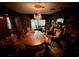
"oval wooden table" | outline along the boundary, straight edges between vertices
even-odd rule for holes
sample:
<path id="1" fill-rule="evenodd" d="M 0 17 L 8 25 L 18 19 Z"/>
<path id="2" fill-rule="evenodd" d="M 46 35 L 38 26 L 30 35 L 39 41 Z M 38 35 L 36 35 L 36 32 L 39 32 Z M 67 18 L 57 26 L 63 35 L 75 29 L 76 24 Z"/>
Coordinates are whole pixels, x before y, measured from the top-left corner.
<path id="1" fill-rule="evenodd" d="M 35 31 L 33 32 L 28 32 L 26 33 L 23 41 L 25 42 L 23 43 L 27 45 L 34 46 L 39 45 L 43 43 L 47 40 L 49 39 L 40 31 Z"/>
<path id="2" fill-rule="evenodd" d="M 45 54 L 46 49 L 46 45 L 42 43 L 46 42 L 47 39 L 48 41 L 48 39 L 45 34 L 39 31 L 29 32 L 31 31 L 27 32 L 22 40 L 21 39 L 19 44 L 20 44 L 23 50 L 24 47 L 25 53 L 25 55 L 28 56 L 44 56 Z M 25 49 L 26 49 L 27 50 L 25 50 Z"/>

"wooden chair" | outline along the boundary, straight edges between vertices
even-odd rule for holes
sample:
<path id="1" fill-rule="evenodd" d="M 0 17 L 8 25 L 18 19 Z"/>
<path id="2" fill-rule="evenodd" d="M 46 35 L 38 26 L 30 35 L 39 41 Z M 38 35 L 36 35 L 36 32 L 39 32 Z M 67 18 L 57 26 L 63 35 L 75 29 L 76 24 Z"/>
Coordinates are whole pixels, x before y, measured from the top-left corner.
<path id="1" fill-rule="evenodd" d="M 45 56 L 44 55 L 46 50 L 46 46 L 42 44 L 43 45 L 35 46 L 26 46 L 26 50 L 28 51 L 26 51 L 28 56 L 39 57 Z"/>
<path id="2" fill-rule="evenodd" d="M 56 47 L 48 46 L 49 50 L 49 54 L 52 56 L 56 57 L 60 57 L 63 56 L 64 52 L 62 49 Z"/>

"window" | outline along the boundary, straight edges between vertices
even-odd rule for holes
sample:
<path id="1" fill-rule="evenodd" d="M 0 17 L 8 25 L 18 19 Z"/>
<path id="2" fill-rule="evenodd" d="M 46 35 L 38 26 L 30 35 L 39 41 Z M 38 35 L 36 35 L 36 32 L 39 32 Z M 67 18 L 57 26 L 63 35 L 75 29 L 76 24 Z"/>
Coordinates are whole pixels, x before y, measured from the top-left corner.
<path id="1" fill-rule="evenodd" d="M 57 24 L 59 22 L 64 23 L 64 18 L 58 18 L 56 22 Z"/>
<path id="2" fill-rule="evenodd" d="M 9 17 L 7 17 L 7 23 L 8 29 L 11 29 L 11 23 Z"/>
<path id="3" fill-rule="evenodd" d="M 45 26 L 45 20 L 36 20 L 32 19 L 31 22 L 32 29 L 38 29 L 39 26 L 42 26 L 40 27 Z"/>

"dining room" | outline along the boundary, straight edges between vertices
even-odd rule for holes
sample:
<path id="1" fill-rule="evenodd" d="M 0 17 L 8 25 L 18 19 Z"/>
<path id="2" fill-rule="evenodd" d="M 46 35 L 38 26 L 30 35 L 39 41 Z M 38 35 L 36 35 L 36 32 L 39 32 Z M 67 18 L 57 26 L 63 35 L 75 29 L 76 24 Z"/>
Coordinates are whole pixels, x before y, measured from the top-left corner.
<path id="1" fill-rule="evenodd" d="M 0 57 L 18 57 L 66 57 L 79 56 L 79 50 L 78 52 L 79 46 L 78 39 L 79 39 L 78 35 L 79 33 L 79 15 L 79 3 L 71 2 L 0 2 Z"/>

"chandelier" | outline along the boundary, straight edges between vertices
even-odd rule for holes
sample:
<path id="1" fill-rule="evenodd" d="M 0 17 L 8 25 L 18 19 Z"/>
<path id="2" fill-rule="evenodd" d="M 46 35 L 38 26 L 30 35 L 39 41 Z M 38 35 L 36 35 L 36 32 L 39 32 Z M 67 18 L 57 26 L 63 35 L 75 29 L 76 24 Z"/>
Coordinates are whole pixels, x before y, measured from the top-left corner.
<path id="1" fill-rule="evenodd" d="M 41 13 L 38 13 L 38 12 L 34 14 L 34 18 L 37 19 L 42 19 L 42 17 Z"/>
<path id="2" fill-rule="evenodd" d="M 43 8 L 45 7 L 39 4 L 35 4 L 37 5 L 34 5 L 34 7 L 36 11 L 37 12 L 33 15 L 35 19 L 42 19 L 42 14 L 40 12 L 42 9 Z"/>

